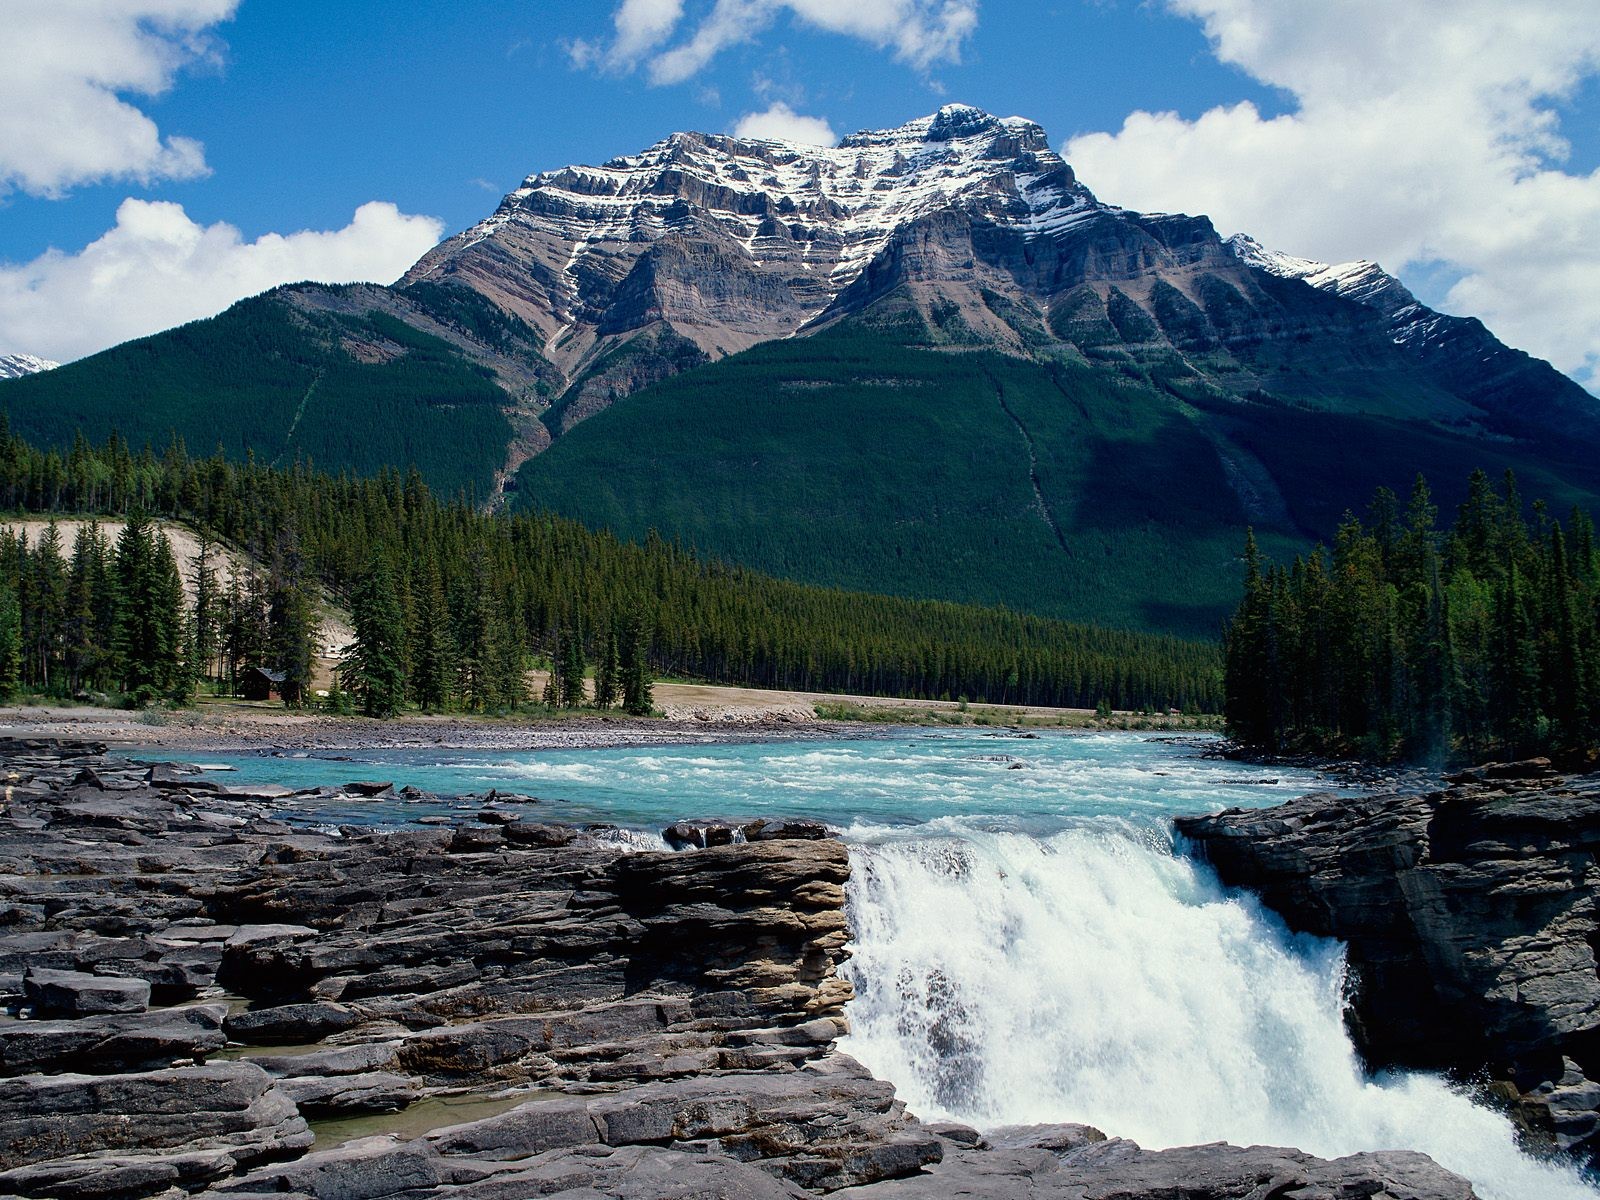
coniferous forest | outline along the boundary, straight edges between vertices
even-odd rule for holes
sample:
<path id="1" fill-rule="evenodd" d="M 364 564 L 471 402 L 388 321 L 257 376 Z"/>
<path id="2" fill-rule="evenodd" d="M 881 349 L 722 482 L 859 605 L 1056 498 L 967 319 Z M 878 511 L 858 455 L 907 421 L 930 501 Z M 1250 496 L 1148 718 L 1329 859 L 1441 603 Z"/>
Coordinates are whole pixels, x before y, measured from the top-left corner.
<path id="1" fill-rule="evenodd" d="M 1539 502 L 1528 508 L 1509 472 L 1498 489 L 1482 471 L 1475 473 L 1451 526 L 1442 529 L 1426 482 L 1420 475 L 1404 508 L 1391 491 L 1376 492 L 1364 521 L 1347 515 L 1330 549 L 1321 548 L 1286 567 L 1264 563 L 1252 536 L 1247 543 L 1245 591 L 1225 637 L 1225 712 L 1232 734 L 1252 747 L 1346 753 L 1432 764 L 1549 754 L 1580 762 L 1595 753 L 1600 718 L 1600 556 L 1591 515 L 1577 508 L 1559 520 Z"/>
<path id="2" fill-rule="evenodd" d="M 186 699 L 205 678 L 232 685 L 247 668 L 265 665 L 280 673 L 286 699 L 309 702 L 320 588 L 349 609 L 357 637 L 339 672 L 343 695 L 357 711 L 384 717 L 405 709 L 494 711 L 536 701 L 565 708 L 587 703 L 650 712 L 652 677 L 662 675 L 766 687 L 1041 705 L 1217 711 L 1222 699 L 1221 655 L 1215 644 L 1083 626 L 996 609 L 868 595 L 787 582 L 708 560 L 653 535 L 636 545 L 547 514 L 486 515 L 466 501 L 435 498 L 415 471 L 365 479 L 190 456 L 178 440 L 159 455 L 113 436 L 101 447 L 79 438 L 68 454 L 36 448 L 10 432 L 0 417 L 0 512 L 129 519 L 114 541 L 88 527 L 67 546 L 59 533 L 0 541 L 0 691 L 24 688 L 62 696 L 105 691 L 138 699 Z M 155 519 L 173 519 L 194 528 L 205 551 L 185 583 Z M 224 587 L 209 563 L 212 546 L 242 551 L 249 566 Z M 542 696 L 527 696 L 527 670 L 537 664 L 550 668 Z"/>

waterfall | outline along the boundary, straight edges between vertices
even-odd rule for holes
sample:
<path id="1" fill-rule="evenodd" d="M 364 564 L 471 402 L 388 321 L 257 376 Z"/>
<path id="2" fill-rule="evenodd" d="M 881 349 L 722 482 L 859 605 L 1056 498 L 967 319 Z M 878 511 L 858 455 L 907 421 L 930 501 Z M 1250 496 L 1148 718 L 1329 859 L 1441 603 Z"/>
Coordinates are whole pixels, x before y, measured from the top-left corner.
<path id="1" fill-rule="evenodd" d="M 1158 1148 L 1215 1141 L 1294 1146 L 1326 1158 L 1379 1149 L 1418 1149 L 1473 1181 L 1484 1200 L 1559 1200 L 1600 1196 L 1566 1165 L 1535 1159 L 1518 1151 L 1510 1121 L 1437 1077 L 1416 1072 L 1367 1076 L 1344 1028 L 1345 970 L 1339 944 L 1294 935 L 1248 896 L 1222 889 L 1207 867 L 1175 854 L 1169 836 L 1153 825 L 1101 820 L 1046 837 L 977 830 L 952 821 L 940 831 L 856 830 L 850 896 L 856 954 L 846 970 L 857 991 L 844 1049 L 895 1086 L 914 1113 L 976 1125 L 1076 1121 Z"/>

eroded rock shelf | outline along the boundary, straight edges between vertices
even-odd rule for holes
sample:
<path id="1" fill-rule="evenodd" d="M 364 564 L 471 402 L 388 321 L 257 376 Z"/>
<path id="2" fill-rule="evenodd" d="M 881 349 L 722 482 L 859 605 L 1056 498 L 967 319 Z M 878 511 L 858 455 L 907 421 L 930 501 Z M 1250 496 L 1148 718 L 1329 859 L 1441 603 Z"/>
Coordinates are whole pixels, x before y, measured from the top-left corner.
<path id="1" fill-rule="evenodd" d="M 90 743 L 0 742 L 0 995 L 10 1015 L 0 1019 L 0 1193 L 64 1199 L 268 1195 L 343 1200 L 436 1196 L 471 1198 L 860 1197 L 1314 1197 L 1470 1198 L 1469 1185 L 1416 1153 L 1369 1154 L 1328 1162 L 1291 1150 L 1213 1146 L 1154 1153 L 1080 1125 L 979 1131 L 919 1121 L 880 1080 L 837 1048 L 852 990 L 838 970 L 848 953 L 846 846 L 811 822 L 754 823 L 737 842 L 702 824 L 677 829 L 682 851 L 635 851 L 590 831 L 530 822 L 499 807 L 441 829 L 315 831 L 275 819 L 271 790 L 224 786 L 190 768 L 134 764 Z M 326 1122 L 425 1107 L 458 1096 L 482 1098 L 474 1121 L 340 1140 Z"/>

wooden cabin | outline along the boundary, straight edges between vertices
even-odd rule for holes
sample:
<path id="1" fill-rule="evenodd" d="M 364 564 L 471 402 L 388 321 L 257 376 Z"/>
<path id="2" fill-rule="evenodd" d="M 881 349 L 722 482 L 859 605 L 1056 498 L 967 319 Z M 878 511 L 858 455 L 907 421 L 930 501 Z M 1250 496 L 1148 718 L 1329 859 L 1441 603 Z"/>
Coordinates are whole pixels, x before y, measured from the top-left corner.
<path id="1" fill-rule="evenodd" d="M 290 700 L 286 694 L 285 673 L 258 666 L 247 668 L 241 678 L 240 686 L 243 697 L 250 701 Z"/>

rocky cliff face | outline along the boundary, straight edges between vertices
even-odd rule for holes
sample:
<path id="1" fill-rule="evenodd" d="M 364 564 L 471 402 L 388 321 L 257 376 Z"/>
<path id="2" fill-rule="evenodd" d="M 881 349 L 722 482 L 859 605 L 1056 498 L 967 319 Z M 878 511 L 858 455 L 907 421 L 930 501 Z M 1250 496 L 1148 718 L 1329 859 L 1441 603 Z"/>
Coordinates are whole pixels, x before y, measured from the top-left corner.
<path id="1" fill-rule="evenodd" d="M 1271 251 L 1246 235 L 1234 235 L 1226 243 L 1240 261 L 1280 278 L 1299 280 L 1329 294 L 1352 300 L 1381 314 L 1393 341 L 1451 390 L 1494 418 L 1501 429 L 1514 433 L 1553 428 L 1575 430 L 1592 437 L 1600 432 L 1600 406 L 1590 394 L 1545 362 L 1501 343 L 1477 318 L 1446 315 L 1420 303 L 1401 281 L 1370 260 L 1330 265 Z"/>
<path id="2" fill-rule="evenodd" d="M 1293 1150 L 1212 1146 L 1154 1153 L 1080 1125 L 978 1131 L 921 1123 L 882 1082 L 834 1048 L 851 990 L 835 970 L 846 952 L 845 846 L 807 821 L 674 827 L 682 852 L 632 852 L 599 832 L 537 822 L 531 804 L 501 796 L 453 827 L 313 832 L 271 818 L 284 789 L 221 784 L 191 768 L 135 765 L 91 745 L 1 741 L 0 993 L 12 1016 L 0 1021 L 0 1193 L 58 1200 L 284 1195 L 322 1200 L 605 1196 L 620 1200 L 787 1200 L 833 1192 L 862 1197 L 1039 1196 L 1219 1200 L 1246 1195 L 1471 1200 L 1470 1186 L 1416 1153 L 1362 1154 L 1328 1163 Z M 399 1112 L 394 1131 L 355 1136 L 325 1121 Z"/>
<path id="3" fill-rule="evenodd" d="M 1253 889 L 1296 929 L 1346 941 L 1354 983 L 1352 1022 L 1359 1043 L 1376 1063 L 1460 1070 L 1467 1078 L 1487 1070 L 1519 1108 L 1535 1134 L 1559 1147 L 1593 1156 L 1600 1141 L 1600 977 L 1597 973 L 1600 819 L 1600 777 L 1562 778 L 1541 761 L 1469 771 L 1438 792 L 1347 799 L 1315 794 L 1276 808 L 1182 819 L 1178 829 L 1200 847 L 1226 884 Z"/>

